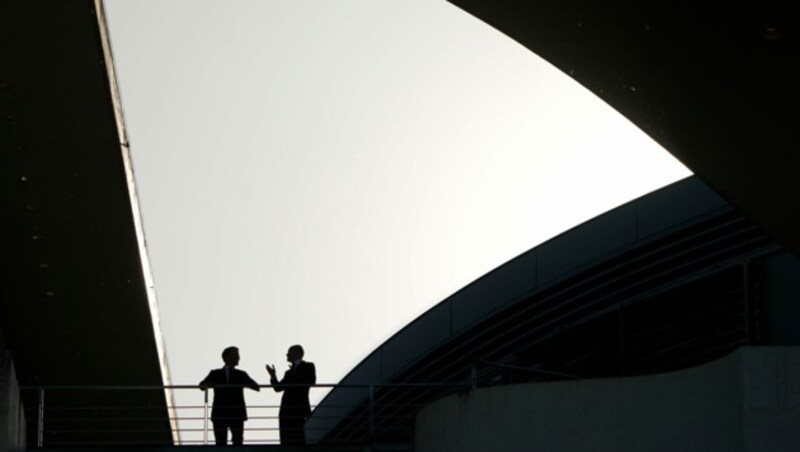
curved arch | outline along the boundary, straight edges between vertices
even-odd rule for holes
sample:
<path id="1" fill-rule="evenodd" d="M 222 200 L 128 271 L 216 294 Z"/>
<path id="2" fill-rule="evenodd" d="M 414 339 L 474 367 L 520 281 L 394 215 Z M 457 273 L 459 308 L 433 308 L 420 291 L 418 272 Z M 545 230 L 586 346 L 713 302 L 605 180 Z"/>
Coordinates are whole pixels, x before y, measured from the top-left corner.
<path id="1" fill-rule="evenodd" d="M 631 120 L 736 207 L 759 222 L 780 242 L 799 254 L 800 245 L 800 192 L 795 181 L 800 162 L 798 135 L 800 117 L 795 110 L 800 101 L 800 65 L 796 65 L 796 55 L 800 54 L 800 8 L 794 3 L 773 0 L 737 6 L 689 2 L 595 2 L 588 0 L 515 0 L 500 2 L 485 0 L 449 0 L 453 4 L 488 23 L 562 70 Z"/>
<path id="2" fill-rule="evenodd" d="M 751 263 L 786 253 L 757 226 L 696 178 L 692 176 L 612 210 L 559 235 L 487 273 L 415 319 L 368 355 L 320 402 L 306 426 L 312 440 L 334 442 L 353 440 L 366 429 L 368 390 L 355 385 L 387 385 L 413 383 L 451 383 L 453 387 L 387 388 L 374 394 L 374 399 L 385 404 L 383 429 L 389 437 L 403 431 L 401 419 L 411 419 L 415 408 L 456 390 L 467 381 L 472 367 L 474 380 L 495 384 L 552 378 L 537 371 L 559 371 L 560 377 L 579 378 L 619 377 L 671 371 L 708 362 L 752 341 L 742 298 L 747 282 L 744 269 Z M 794 341 L 776 336 L 775 345 Z M 728 319 L 712 325 L 707 318 Z M 389 412 L 402 412 L 403 416 L 385 416 Z M 784 303 L 777 299 L 765 303 Z"/>

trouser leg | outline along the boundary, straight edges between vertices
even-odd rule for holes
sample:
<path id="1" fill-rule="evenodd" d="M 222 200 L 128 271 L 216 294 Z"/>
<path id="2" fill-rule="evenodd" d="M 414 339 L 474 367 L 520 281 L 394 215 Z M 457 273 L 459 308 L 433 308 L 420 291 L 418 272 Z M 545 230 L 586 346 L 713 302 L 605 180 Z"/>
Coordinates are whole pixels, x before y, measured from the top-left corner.
<path id="1" fill-rule="evenodd" d="M 304 428 L 305 416 L 300 414 L 288 413 L 283 413 L 279 415 L 279 425 L 281 444 L 305 444 L 305 433 Z"/>
<path id="2" fill-rule="evenodd" d="M 227 421 L 216 420 L 218 421 L 212 421 L 213 425 L 213 429 L 215 438 L 215 444 L 218 446 L 225 446 L 227 443 L 227 435 L 228 425 Z"/>
<path id="3" fill-rule="evenodd" d="M 235 421 L 229 421 L 229 426 L 231 431 L 232 445 L 243 445 L 243 441 L 244 421 L 240 420 Z"/>

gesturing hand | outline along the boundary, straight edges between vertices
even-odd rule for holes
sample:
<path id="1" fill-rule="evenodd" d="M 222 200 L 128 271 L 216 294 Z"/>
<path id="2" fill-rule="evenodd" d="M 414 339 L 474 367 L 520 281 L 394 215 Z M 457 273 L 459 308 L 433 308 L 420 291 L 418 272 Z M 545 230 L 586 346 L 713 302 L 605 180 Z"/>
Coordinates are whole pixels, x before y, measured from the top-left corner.
<path id="1" fill-rule="evenodd" d="M 274 365 L 269 365 L 269 364 L 265 366 L 268 373 L 269 373 L 272 378 L 276 377 L 276 373 Z"/>

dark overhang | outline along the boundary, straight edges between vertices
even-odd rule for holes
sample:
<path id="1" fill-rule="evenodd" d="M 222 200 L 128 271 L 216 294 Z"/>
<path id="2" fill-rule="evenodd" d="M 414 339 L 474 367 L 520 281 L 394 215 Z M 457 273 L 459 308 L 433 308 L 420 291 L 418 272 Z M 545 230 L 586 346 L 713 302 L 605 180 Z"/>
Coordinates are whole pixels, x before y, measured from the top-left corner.
<path id="1" fill-rule="evenodd" d="M 163 385 L 168 378 L 140 231 L 134 186 L 115 88 L 102 15 L 102 3 L 89 0 L 11 0 L 0 2 L 0 181 L 2 201 L 2 298 L 0 302 L 0 328 L 13 358 L 20 386 L 81 385 Z M 166 421 L 166 396 L 163 390 L 135 396 L 106 394 L 89 402 L 89 395 L 62 398 L 62 403 L 113 406 L 125 398 L 155 409 L 159 418 Z M 168 426 L 158 436 L 169 440 Z M 59 403 L 55 395 L 47 403 Z"/>
<path id="2" fill-rule="evenodd" d="M 800 191 L 796 176 L 800 165 L 800 115 L 796 112 L 800 101 L 800 4 L 779 0 L 739 3 L 676 1 L 510 0 L 449 0 L 456 5 L 503 32 L 572 77 L 632 121 L 736 207 L 762 224 L 775 239 L 800 254 Z"/>

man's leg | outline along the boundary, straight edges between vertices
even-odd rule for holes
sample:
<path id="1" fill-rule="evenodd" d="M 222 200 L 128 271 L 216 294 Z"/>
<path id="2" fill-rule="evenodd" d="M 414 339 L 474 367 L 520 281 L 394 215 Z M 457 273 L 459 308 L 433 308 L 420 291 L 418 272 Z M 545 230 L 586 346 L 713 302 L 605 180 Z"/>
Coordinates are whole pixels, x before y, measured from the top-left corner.
<path id="1" fill-rule="evenodd" d="M 286 421 L 286 415 L 283 413 L 279 413 L 279 430 L 280 444 L 283 445 L 289 444 L 290 436 L 287 432 L 288 427 Z"/>
<path id="2" fill-rule="evenodd" d="M 304 445 L 306 444 L 305 431 L 304 426 L 306 418 L 305 416 L 300 415 L 297 420 L 296 425 L 297 432 L 296 435 L 297 443 Z"/>
<path id="3" fill-rule="evenodd" d="M 233 420 L 229 422 L 229 426 L 231 431 L 232 443 L 234 445 L 243 445 L 243 441 L 244 421 L 240 420 Z"/>
<path id="4" fill-rule="evenodd" d="M 281 442 L 282 445 L 301 444 L 305 444 L 305 436 L 304 425 L 305 417 L 297 413 L 290 413 L 283 413 L 279 415 L 279 426 Z"/>
<path id="5" fill-rule="evenodd" d="M 223 420 L 215 420 L 217 421 L 212 421 L 213 425 L 213 429 L 215 438 L 215 442 L 217 446 L 223 446 L 227 445 L 227 438 L 228 422 Z"/>

